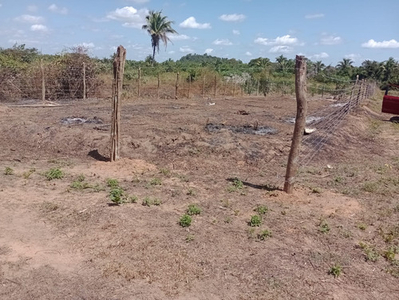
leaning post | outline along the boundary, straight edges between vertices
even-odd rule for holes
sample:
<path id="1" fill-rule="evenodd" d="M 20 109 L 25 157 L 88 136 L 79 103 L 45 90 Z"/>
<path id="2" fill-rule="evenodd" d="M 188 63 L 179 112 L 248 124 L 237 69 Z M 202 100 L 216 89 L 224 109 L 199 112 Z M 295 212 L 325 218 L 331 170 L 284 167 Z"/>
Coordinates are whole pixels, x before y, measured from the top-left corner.
<path id="1" fill-rule="evenodd" d="M 45 102 L 45 76 L 44 72 L 43 59 L 41 59 L 40 64 L 41 74 L 42 88 L 42 92 L 41 94 L 42 102 Z"/>
<path id="2" fill-rule="evenodd" d="M 112 110 L 111 131 L 111 147 L 110 160 L 111 162 L 115 161 L 119 159 L 120 141 L 120 121 L 121 99 L 123 80 L 124 69 L 126 57 L 126 49 L 122 46 L 118 46 L 117 53 L 113 63 L 114 79 L 112 89 L 112 94 L 113 106 Z"/>
<path id="3" fill-rule="evenodd" d="M 296 61 L 295 86 L 296 92 L 297 110 L 296 119 L 293 136 L 290 153 L 289 155 L 286 173 L 284 187 L 284 191 L 289 194 L 293 193 L 294 184 L 299 165 L 298 159 L 299 161 L 300 148 L 302 137 L 305 129 L 307 109 L 306 88 L 306 59 L 304 56 L 300 56 L 296 55 Z"/>

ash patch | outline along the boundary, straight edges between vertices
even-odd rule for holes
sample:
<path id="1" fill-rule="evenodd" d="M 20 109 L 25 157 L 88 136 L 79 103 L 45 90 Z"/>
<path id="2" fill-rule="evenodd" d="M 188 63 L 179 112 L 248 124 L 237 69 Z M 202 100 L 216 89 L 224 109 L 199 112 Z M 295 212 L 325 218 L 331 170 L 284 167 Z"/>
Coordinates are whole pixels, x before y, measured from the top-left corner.
<path id="1" fill-rule="evenodd" d="M 78 117 L 70 117 L 62 118 L 61 120 L 61 124 L 66 125 L 71 125 L 90 124 L 102 124 L 104 123 L 102 119 L 98 118 L 96 116 L 92 118 Z"/>
<path id="2" fill-rule="evenodd" d="M 220 124 L 214 124 L 210 123 L 205 126 L 205 129 L 209 132 L 218 132 L 224 129 L 229 130 L 235 133 L 251 134 L 258 135 L 272 135 L 277 134 L 278 130 L 274 128 L 266 126 L 259 126 L 255 127 L 250 125 L 239 126 L 235 126 Z"/>

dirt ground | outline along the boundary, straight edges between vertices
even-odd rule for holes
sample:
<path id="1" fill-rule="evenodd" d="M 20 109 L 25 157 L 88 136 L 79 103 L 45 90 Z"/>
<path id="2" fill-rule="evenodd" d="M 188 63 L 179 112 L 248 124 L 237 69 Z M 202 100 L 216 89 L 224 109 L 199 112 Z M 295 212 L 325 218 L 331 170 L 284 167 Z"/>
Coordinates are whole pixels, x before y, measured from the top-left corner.
<path id="1" fill-rule="evenodd" d="M 55 106 L 40 107 L 26 101 L 25 106 L 0 105 L 0 299 L 352 299 L 399 299 L 399 126 L 388 120 L 393 116 L 379 113 L 380 98 L 367 100 L 347 117 L 309 164 L 301 166 L 294 195 L 288 195 L 281 191 L 291 141 L 296 105 L 293 96 L 175 100 L 132 100 L 123 102 L 121 159 L 114 163 L 109 163 L 111 100 L 92 100 L 59 103 Z M 332 104 L 332 100 L 311 98 L 309 115 L 316 115 Z M 192 203 L 201 209 L 201 214 L 192 216 L 191 226 L 183 227 L 178 223 Z M 116 206 L 109 197 L 116 179 L 126 202 Z M 62 171 L 63 178 L 52 179 L 50 170 Z M 256 224 L 256 215 L 260 216 L 260 224 Z M 308 147 L 303 152 L 314 151 Z"/>

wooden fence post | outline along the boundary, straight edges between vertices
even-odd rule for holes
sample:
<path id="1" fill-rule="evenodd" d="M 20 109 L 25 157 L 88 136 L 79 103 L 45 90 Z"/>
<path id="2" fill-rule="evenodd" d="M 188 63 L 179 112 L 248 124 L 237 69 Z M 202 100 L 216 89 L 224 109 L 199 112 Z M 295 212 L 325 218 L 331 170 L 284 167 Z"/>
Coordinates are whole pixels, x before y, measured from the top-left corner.
<path id="1" fill-rule="evenodd" d="M 140 98 L 141 94 L 141 67 L 139 67 L 138 72 L 138 98 Z"/>
<path id="2" fill-rule="evenodd" d="M 179 81 L 179 72 L 177 72 L 176 80 L 175 89 L 175 99 L 178 99 L 178 95 Z"/>
<path id="3" fill-rule="evenodd" d="M 41 72 L 42 86 L 42 90 L 41 97 L 43 102 L 45 102 L 45 77 L 43 63 L 43 59 L 41 59 L 40 66 Z"/>
<path id="4" fill-rule="evenodd" d="M 83 100 L 86 100 L 86 65 L 84 61 L 83 66 Z"/>
<path id="5" fill-rule="evenodd" d="M 293 137 L 287 167 L 284 187 L 284 191 L 289 194 L 293 193 L 294 184 L 294 180 L 298 170 L 299 165 L 298 161 L 300 152 L 300 147 L 303 134 L 305 129 L 306 121 L 307 108 L 306 89 L 306 58 L 303 56 L 296 56 L 296 64 L 295 85 L 296 91 L 297 111 Z"/>
<path id="6" fill-rule="evenodd" d="M 120 137 L 120 117 L 121 99 L 123 80 L 124 69 L 126 57 L 126 51 L 123 46 L 119 46 L 117 50 L 117 54 L 115 58 L 113 63 L 114 79 L 112 89 L 112 96 L 113 104 L 111 126 L 111 147 L 110 160 L 111 162 L 115 161 L 119 159 Z"/>
<path id="7" fill-rule="evenodd" d="M 259 96 L 260 86 L 260 80 L 257 80 L 257 89 L 256 96 Z"/>

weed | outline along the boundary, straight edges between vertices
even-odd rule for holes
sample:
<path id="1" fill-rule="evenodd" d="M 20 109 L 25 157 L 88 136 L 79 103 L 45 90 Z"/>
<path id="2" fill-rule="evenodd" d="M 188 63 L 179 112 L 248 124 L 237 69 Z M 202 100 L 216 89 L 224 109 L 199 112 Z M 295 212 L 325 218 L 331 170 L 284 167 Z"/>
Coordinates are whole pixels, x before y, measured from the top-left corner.
<path id="1" fill-rule="evenodd" d="M 263 205 L 259 205 L 253 210 L 256 212 L 260 215 L 266 214 L 268 211 L 269 210 L 267 206 Z"/>
<path id="2" fill-rule="evenodd" d="M 154 204 L 152 205 L 159 206 L 162 204 L 162 201 L 157 198 L 154 198 L 152 202 Z"/>
<path id="3" fill-rule="evenodd" d="M 119 204 L 123 203 L 124 197 L 124 190 L 120 187 L 115 187 L 111 189 L 109 194 L 110 200 L 114 203 L 119 205 Z"/>
<path id="4" fill-rule="evenodd" d="M 59 208 L 58 204 L 51 202 L 46 201 L 41 204 L 41 209 L 46 212 L 52 212 L 58 209 Z"/>
<path id="5" fill-rule="evenodd" d="M 261 217 L 258 215 L 253 215 L 248 223 L 249 226 L 254 227 L 259 227 L 261 225 L 262 221 Z"/>
<path id="6" fill-rule="evenodd" d="M 150 182 L 150 185 L 153 186 L 162 185 L 161 179 L 157 178 L 153 178 Z"/>
<path id="7" fill-rule="evenodd" d="M 194 241 L 195 238 L 194 235 L 190 235 L 189 233 L 185 239 L 186 242 L 188 243 Z"/>
<path id="8" fill-rule="evenodd" d="M 340 276 L 342 272 L 342 269 L 341 265 L 337 264 L 335 264 L 329 269 L 328 274 L 329 274 L 335 277 L 336 278 Z"/>
<path id="9" fill-rule="evenodd" d="M 221 199 L 222 206 L 226 208 L 229 208 L 231 205 L 230 201 L 227 199 L 223 199 L 222 201 Z"/>
<path id="10" fill-rule="evenodd" d="M 224 219 L 224 223 L 229 224 L 232 222 L 231 217 L 227 217 Z"/>
<path id="11" fill-rule="evenodd" d="M 330 230 L 329 224 L 324 220 L 321 220 L 319 226 L 319 231 L 324 234 L 329 232 Z"/>
<path id="12" fill-rule="evenodd" d="M 258 233 L 257 237 L 258 239 L 263 241 L 264 240 L 272 236 L 272 235 L 271 231 L 270 231 L 266 229 L 267 230 L 263 230 L 259 233 Z"/>
<path id="13" fill-rule="evenodd" d="M 143 200 L 142 204 L 143 206 L 147 206 L 150 207 L 153 203 L 151 198 L 147 197 L 146 196 Z"/>
<path id="14" fill-rule="evenodd" d="M 6 167 L 4 173 L 4 175 L 13 175 L 14 174 L 14 170 L 10 167 Z"/>
<path id="15" fill-rule="evenodd" d="M 23 175 L 24 179 L 28 179 L 36 170 L 35 168 L 31 168 L 30 170 L 23 173 Z"/>
<path id="16" fill-rule="evenodd" d="M 185 227 L 189 227 L 191 224 L 192 220 L 191 216 L 187 215 L 189 214 L 185 214 L 180 217 L 179 222 L 180 226 Z"/>
<path id="17" fill-rule="evenodd" d="M 161 170 L 160 168 L 160 173 L 165 176 L 168 177 L 170 177 L 171 173 L 169 169 L 163 168 Z"/>
<path id="18" fill-rule="evenodd" d="M 232 183 L 229 187 L 228 185 L 227 191 L 231 193 L 234 192 L 241 190 L 243 190 L 244 186 L 243 182 L 237 178 L 234 178 L 232 181 Z"/>
<path id="19" fill-rule="evenodd" d="M 138 197 L 136 196 L 129 196 L 128 198 L 128 202 L 131 203 L 137 203 L 138 199 Z"/>
<path id="20" fill-rule="evenodd" d="M 363 223 L 358 224 L 357 226 L 359 229 L 364 231 L 365 229 L 366 231 L 367 225 Z"/>
<path id="21" fill-rule="evenodd" d="M 322 189 L 317 187 L 313 187 L 315 188 L 311 188 L 311 192 L 314 194 L 321 194 L 322 193 Z"/>
<path id="22" fill-rule="evenodd" d="M 104 187 L 101 185 L 97 183 L 98 184 L 96 184 L 93 186 L 92 187 L 93 191 L 96 192 L 105 191 L 105 187 Z"/>
<path id="23" fill-rule="evenodd" d="M 65 175 L 63 171 L 58 168 L 53 168 L 46 172 L 45 171 L 44 177 L 45 175 L 46 179 L 50 181 L 56 179 L 62 179 Z"/>
<path id="24" fill-rule="evenodd" d="M 119 187 L 119 183 L 117 179 L 114 179 L 111 178 L 107 179 L 106 183 L 108 187 L 112 188 L 116 188 Z"/>
<path id="25" fill-rule="evenodd" d="M 384 258 L 389 261 L 392 262 L 395 260 L 395 257 L 398 252 L 398 247 L 396 247 L 392 246 L 388 248 L 383 254 Z"/>
<path id="26" fill-rule="evenodd" d="M 366 182 L 366 184 L 365 182 L 361 188 L 362 190 L 366 192 L 373 193 L 377 192 L 378 188 L 378 183 L 376 182 Z"/>
<path id="27" fill-rule="evenodd" d="M 196 196 L 196 193 L 194 189 L 189 189 L 187 193 L 187 195 L 192 196 Z"/>
<path id="28" fill-rule="evenodd" d="M 187 176 L 183 175 L 178 175 L 178 178 L 183 182 L 189 182 L 189 178 Z"/>
<path id="29" fill-rule="evenodd" d="M 255 237 L 255 228 L 249 228 L 247 231 L 248 238 L 251 239 Z"/>
<path id="30" fill-rule="evenodd" d="M 76 180 L 72 182 L 70 186 L 71 188 L 80 190 L 90 188 L 92 187 L 86 182 L 84 182 L 85 180 L 85 176 L 83 175 L 79 175 L 76 179 Z"/>
<path id="31" fill-rule="evenodd" d="M 360 241 L 359 246 L 364 252 L 366 261 L 376 262 L 378 260 L 379 256 L 379 254 L 374 247 L 368 245 L 365 243 L 361 242 Z"/>
<path id="32" fill-rule="evenodd" d="M 194 204 L 190 204 L 188 207 L 187 212 L 187 214 L 191 216 L 194 215 L 198 215 L 200 214 L 202 210 L 201 209 L 198 205 Z"/>
<path id="33" fill-rule="evenodd" d="M 235 211 L 234 209 L 234 215 L 237 216 L 238 216 L 240 212 L 237 208 Z"/>

